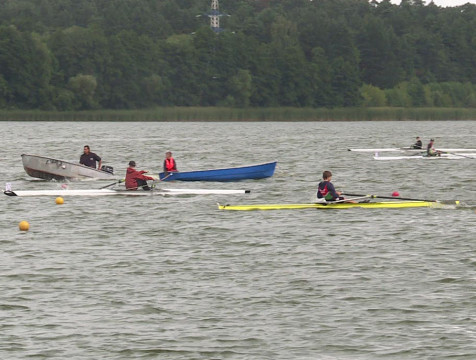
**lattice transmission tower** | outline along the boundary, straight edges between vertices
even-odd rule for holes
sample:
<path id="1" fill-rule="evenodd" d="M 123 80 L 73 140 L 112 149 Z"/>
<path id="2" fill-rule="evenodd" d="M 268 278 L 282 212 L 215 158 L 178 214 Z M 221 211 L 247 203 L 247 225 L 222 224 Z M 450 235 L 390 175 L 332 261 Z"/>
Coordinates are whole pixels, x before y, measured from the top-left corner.
<path id="1" fill-rule="evenodd" d="M 219 32 L 223 31 L 223 30 L 220 26 L 220 17 L 225 16 L 230 16 L 228 15 L 220 12 L 219 9 L 219 1 L 217 0 L 212 0 L 211 3 L 211 10 L 206 14 L 210 19 L 210 26 L 213 31 L 218 33 Z"/>

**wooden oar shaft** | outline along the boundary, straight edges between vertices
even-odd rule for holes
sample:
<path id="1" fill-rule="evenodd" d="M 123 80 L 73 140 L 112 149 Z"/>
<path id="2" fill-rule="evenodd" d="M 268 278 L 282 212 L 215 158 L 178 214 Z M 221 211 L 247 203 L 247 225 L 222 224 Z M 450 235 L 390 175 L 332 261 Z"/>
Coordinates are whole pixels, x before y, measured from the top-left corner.
<path id="1" fill-rule="evenodd" d="M 437 202 L 437 200 L 420 199 L 401 197 L 386 196 L 374 195 L 352 194 L 348 193 L 344 193 L 343 195 L 352 196 L 362 197 L 367 196 L 373 198 L 389 199 L 400 200 L 416 201 L 433 202 Z"/>

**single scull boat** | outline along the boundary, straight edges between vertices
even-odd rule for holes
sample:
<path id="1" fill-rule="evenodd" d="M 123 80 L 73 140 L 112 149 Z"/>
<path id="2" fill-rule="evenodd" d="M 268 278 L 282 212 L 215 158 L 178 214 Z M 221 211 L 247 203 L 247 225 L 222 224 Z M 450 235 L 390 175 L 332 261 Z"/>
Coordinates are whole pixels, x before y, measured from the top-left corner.
<path id="1" fill-rule="evenodd" d="M 463 153 L 445 154 L 441 154 L 441 156 L 428 156 L 425 154 L 420 154 L 396 156 L 379 156 L 377 152 L 373 157 L 376 160 L 398 160 L 417 159 L 436 160 L 440 159 L 453 160 L 472 159 L 476 159 L 476 153 Z"/>
<path id="2" fill-rule="evenodd" d="M 356 148 L 349 148 L 348 151 L 359 152 L 414 152 L 421 152 L 426 150 L 424 149 L 415 149 L 408 147 L 401 147 L 399 148 L 378 148 L 370 149 L 360 148 L 362 149 Z M 438 150 L 444 152 L 476 152 L 476 149 L 471 149 L 453 148 L 455 149 L 447 148 L 439 148 L 435 150 Z"/>
<path id="3" fill-rule="evenodd" d="M 243 194 L 250 193 L 250 190 L 227 190 L 205 189 L 160 189 L 148 191 L 140 190 L 133 191 L 127 190 L 101 189 L 78 190 L 57 189 L 59 190 L 31 190 L 9 191 L 4 191 L 4 194 L 10 196 L 18 196 L 22 197 L 33 196 L 112 196 L 116 195 L 129 196 L 140 196 L 163 195 L 220 195 Z"/>
<path id="4" fill-rule="evenodd" d="M 307 209 L 311 208 L 318 209 L 340 209 L 363 208 L 371 209 L 380 208 L 413 208 L 422 207 L 441 208 L 450 206 L 454 207 L 459 205 L 459 201 L 387 201 L 383 202 L 374 202 L 352 203 L 329 203 L 325 204 L 321 203 L 285 204 L 265 204 L 243 205 L 222 205 L 218 204 L 218 208 L 221 210 L 234 210 L 238 211 L 261 210 L 280 210 L 303 209 Z"/>

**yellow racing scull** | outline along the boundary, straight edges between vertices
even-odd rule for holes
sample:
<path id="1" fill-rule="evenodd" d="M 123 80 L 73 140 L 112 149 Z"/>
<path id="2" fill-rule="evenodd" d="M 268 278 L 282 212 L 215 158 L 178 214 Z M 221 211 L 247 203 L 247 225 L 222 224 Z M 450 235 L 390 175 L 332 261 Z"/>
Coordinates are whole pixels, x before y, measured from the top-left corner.
<path id="1" fill-rule="evenodd" d="M 262 204 L 240 205 L 222 205 L 218 204 L 218 208 L 221 210 L 234 210 L 238 211 L 261 210 L 280 210 L 303 209 L 307 209 L 311 208 L 318 209 L 342 209 L 361 208 L 372 209 L 381 208 L 379 209 L 388 208 L 409 208 L 428 207 L 435 208 L 454 207 L 459 205 L 459 201 L 385 201 L 383 202 L 373 202 L 351 203 L 340 202 L 338 203 L 314 203 L 292 204 Z"/>

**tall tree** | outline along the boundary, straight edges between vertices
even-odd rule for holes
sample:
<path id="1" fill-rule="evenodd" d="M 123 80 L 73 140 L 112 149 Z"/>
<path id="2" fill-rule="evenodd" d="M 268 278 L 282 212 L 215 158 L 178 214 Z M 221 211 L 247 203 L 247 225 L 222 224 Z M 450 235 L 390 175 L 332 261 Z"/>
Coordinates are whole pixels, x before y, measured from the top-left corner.
<path id="1" fill-rule="evenodd" d="M 2 103 L 6 104 L 10 107 L 20 107 L 33 108 L 48 107 L 51 100 L 49 84 L 51 76 L 51 58 L 47 48 L 39 36 L 23 33 L 18 30 L 13 26 L 2 26 L 0 29 L 0 75 L 2 79 L 3 97 Z"/>

